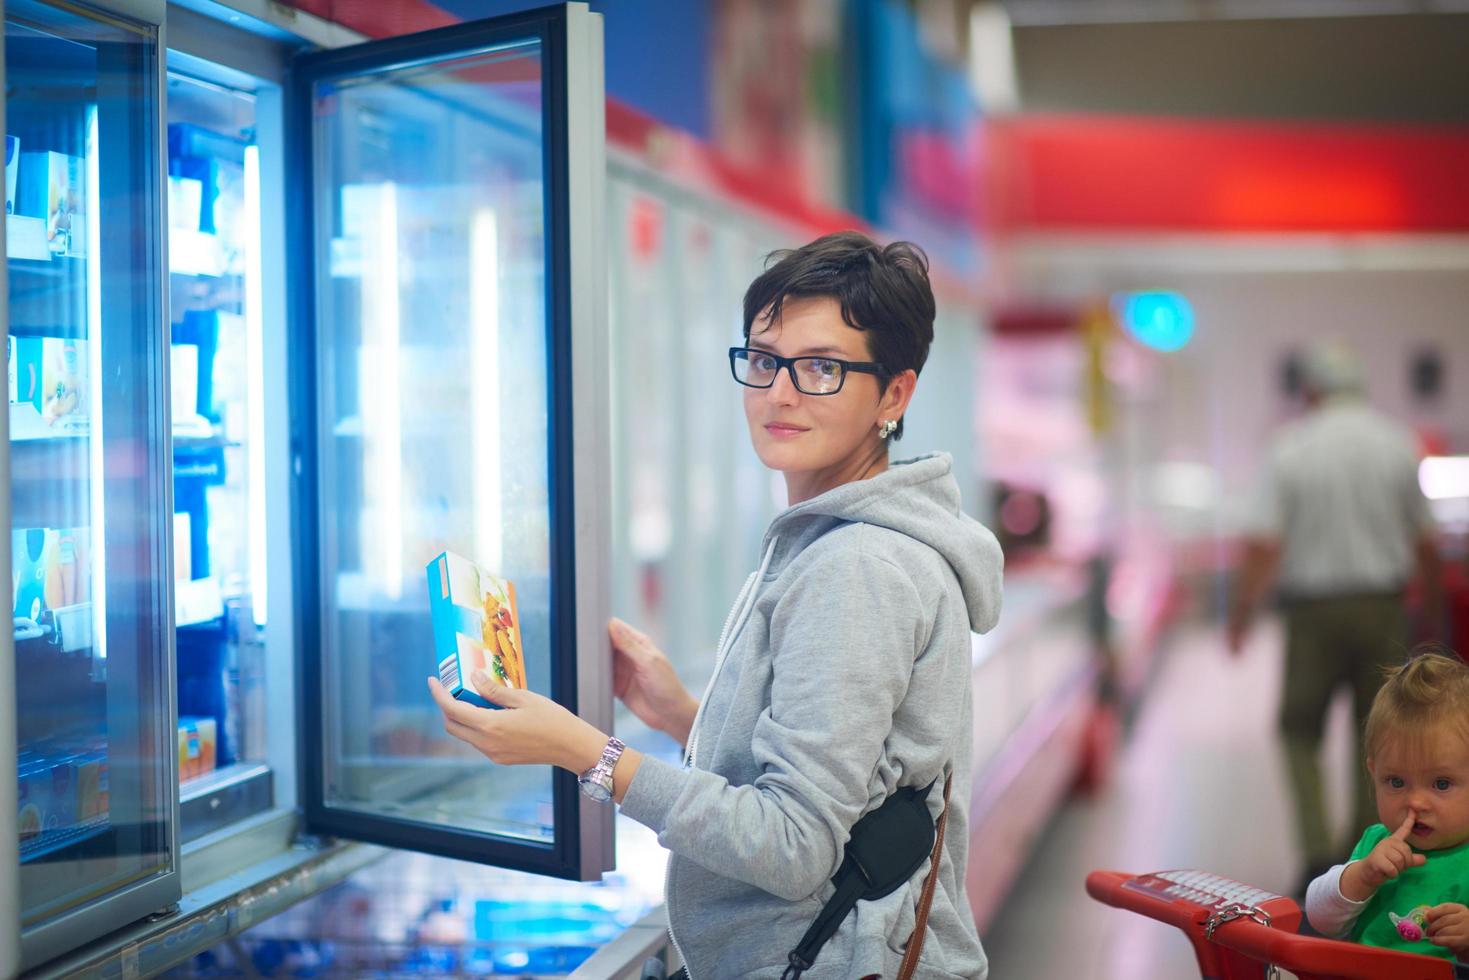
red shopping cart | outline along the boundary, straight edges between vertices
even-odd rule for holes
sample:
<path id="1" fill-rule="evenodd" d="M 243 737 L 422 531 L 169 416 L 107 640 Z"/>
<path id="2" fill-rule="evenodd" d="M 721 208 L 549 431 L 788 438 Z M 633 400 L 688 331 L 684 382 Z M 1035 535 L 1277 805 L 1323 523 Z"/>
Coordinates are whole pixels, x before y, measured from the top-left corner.
<path id="1" fill-rule="evenodd" d="M 1093 871 L 1086 880 L 1087 891 L 1095 900 L 1153 918 L 1182 930 L 1192 943 L 1203 980 L 1261 980 L 1275 976 L 1276 967 L 1289 970 L 1302 980 L 1455 980 L 1454 964 L 1444 959 L 1297 934 L 1303 912 L 1294 900 L 1206 872 L 1182 870 L 1135 875 L 1112 871 Z"/>

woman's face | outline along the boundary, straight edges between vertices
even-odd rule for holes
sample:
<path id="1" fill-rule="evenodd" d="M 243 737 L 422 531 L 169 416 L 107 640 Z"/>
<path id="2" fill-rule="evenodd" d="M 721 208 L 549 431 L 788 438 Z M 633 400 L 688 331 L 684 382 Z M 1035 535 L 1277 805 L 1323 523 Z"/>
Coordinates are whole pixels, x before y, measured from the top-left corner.
<path id="1" fill-rule="evenodd" d="M 880 451 L 877 427 L 880 419 L 899 419 L 911 395 L 913 374 L 909 371 L 892 380 L 884 394 L 878 376 L 848 371 L 841 390 L 832 395 L 808 395 L 795 388 L 788 370 L 779 371 L 771 388 L 743 388 L 743 403 L 753 447 L 765 466 L 785 473 L 797 503 L 794 480 L 804 477 L 834 486 L 858 476 L 846 472 L 869 461 L 874 451 Z M 783 305 L 781 318 L 772 324 L 757 317 L 747 345 L 785 357 L 822 356 L 851 361 L 872 361 L 864 333 L 844 323 L 838 301 L 830 297 L 788 298 Z"/>

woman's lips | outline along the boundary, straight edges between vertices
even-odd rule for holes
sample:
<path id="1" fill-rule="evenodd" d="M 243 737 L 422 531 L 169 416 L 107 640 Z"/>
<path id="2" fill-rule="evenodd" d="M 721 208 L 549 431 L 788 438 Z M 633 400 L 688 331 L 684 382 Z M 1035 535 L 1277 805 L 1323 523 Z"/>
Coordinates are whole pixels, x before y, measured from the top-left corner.
<path id="1" fill-rule="evenodd" d="M 764 426 L 767 432 L 773 436 L 779 438 L 788 438 L 796 436 L 808 430 L 804 428 L 790 425 L 776 423 L 772 423 Z"/>

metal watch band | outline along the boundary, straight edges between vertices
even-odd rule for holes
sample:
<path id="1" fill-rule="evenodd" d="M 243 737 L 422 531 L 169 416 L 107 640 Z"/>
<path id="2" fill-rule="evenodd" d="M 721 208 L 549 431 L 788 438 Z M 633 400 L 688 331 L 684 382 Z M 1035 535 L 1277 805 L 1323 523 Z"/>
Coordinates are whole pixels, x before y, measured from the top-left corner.
<path id="1" fill-rule="evenodd" d="M 614 736 L 609 738 L 604 748 L 600 759 L 594 766 L 581 775 L 578 782 L 584 794 L 599 802 L 606 802 L 612 799 L 614 786 L 613 779 L 613 772 L 617 763 L 626 747 L 622 741 Z"/>

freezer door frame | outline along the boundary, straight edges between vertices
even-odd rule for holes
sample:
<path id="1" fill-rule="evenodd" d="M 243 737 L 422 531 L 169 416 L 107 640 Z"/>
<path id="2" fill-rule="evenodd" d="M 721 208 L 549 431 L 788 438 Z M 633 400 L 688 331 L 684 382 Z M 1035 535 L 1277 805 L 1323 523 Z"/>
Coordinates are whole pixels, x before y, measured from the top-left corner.
<path id="1" fill-rule="evenodd" d="M 176 750 L 170 743 L 176 728 L 175 651 L 173 639 L 171 590 L 164 589 L 158 652 L 163 659 L 159 697 L 167 715 L 156 739 L 163 784 L 171 789 L 166 823 L 168 866 L 132 883 L 115 888 L 99 898 L 19 932 L 20 967 L 30 969 L 108 933 L 159 911 L 177 907 L 181 890 Z M 167 218 L 166 185 L 167 135 L 162 122 L 166 96 L 166 0 L 87 0 L 66 5 L 85 14 L 89 8 L 102 16 L 115 15 L 157 30 L 151 81 L 156 112 L 152 128 L 154 146 L 153 201 L 146 214 L 153 227 L 140 229 L 141 237 L 152 250 L 156 274 L 156 340 L 167 349 L 168 309 L 168 271 L 163 250 Z M 9 827 L 0 822 L 0 897 L 12 876 L 19 876 L 18 841 L 13 822 L 14 807 L 4 807 L 2 820 L 12 821 Z M 153 438 L 164 440 L 157 459 L 166 459 L 170 423 L 168 398 L 156 395 L 149 426 Z M 10 517 L 10 442 L 6 418 L 3 480 L 0 485 L 5 517 Z M 170 528 L 164 523 L 156 543 L 158 566 L 171 577 Z M 0 668 L 12 686 L 14 675 L 13 636 L 0 641 Z M 0 763 L 15 772 L 15 732 L 0 737 Z M 172 508 L 171 481 L 165 471 L 150 475 L 159 481 L 164 511 Z M 16 717 L 18 691 L 0 686 L 0 705 L 10 709 L 9 719 Z M 160 392 L 168 392 L 167 357 L 153 366 Z M 9 948 L 0 941 L 0 975 L 5 975 Z M 14 780 L 7 780 L 10 793 L 16 792 Z M 9 556 L 8 538 L 3 547 Z"/>
<path id="2" fill-rule="evenodd" d="M 317 270 L 327 257 L 317 253 L 312 95 L 315 82 L 468 53 L 498 43 L 540 37 L 543 55 L 544 178 L 547 190 L 548 356 L 550 362 L 552 577 L 558 607 L 554 622 L 560 651 L 573 643 L 576 657 L 558 656 L 551 669 L 553 698 L 605 732 L 612 728 L 611 653 L 606 627 L 610 611 L 607 571 L 610 566 L 610 474 L 604 228 L 605 140 L 601 17 L 578 1 L 297 57 L 288 94 L 288 156 L 291 172 L 304 176 L 288 189 L 288 212 L 294 216 L 291 266 L 293 525 L 297 578 L 295 623 L 300 631 L 301 791 L 308 831 L 570 879 L 593 880 L 614 867 L 613 809 L 583 797 L 573 774 L 555 769 L 552 786 L 555 839 L 550 845 L 402 820 L 326 805 L 322 752 L 329 707 L 325 702 L 323 629 L 329 595 L 323 576 L 318 468 L 321 419 L 318 403 Z"/>
<path id="3" fill-rule="evenodd" d="M 8 773 L 18 771 L 17 731 L 14 724 L 0 725 L 0 798 L 0 908 L 19 910 L 18 784 Z M 13 632 L 0 631 L 0 717 L 17 719 L 14 646 Z M 20 970 L 19 916 L 0 916 L 0 977 L 12 977 Z M 0 454 L 0 526 L 10 527 L 10 498 L 9 412 L 0 413 L 0 438 L 7 449 Z M 9 324 L 8 275 L 0 278 L 0 319 Z M 12 568 L 11 535 L 7 533 L 0 542 L 0 558 L 5 568 Z M 8 256 L 7 228 L 0 222 L 0 249 Z M 0 98 L 0 131 L 5 127 L 5 100 Z M 0 79 L 4 79 L 4 45 L 0 43 Z"/>

